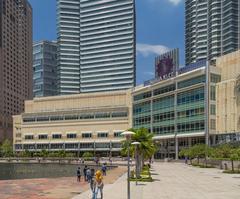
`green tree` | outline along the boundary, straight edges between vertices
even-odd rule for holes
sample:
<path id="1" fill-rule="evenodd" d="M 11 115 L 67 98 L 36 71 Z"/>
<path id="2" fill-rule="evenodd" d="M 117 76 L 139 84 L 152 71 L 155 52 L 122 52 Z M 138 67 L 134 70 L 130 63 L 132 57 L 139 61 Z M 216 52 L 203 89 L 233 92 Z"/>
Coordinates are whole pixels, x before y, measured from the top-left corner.
<path id="1" fill-rule="evenodd" d="M 136 161 L 137 167 L 136 176 L 139 177 L 144 164 L 144 161 L 152 157 L 156 151 L 156 148 L 153 141 L 153 134 L 149 133 L 149 131 L 145 128 L 142 128 L 138 129 L 129 129 L 129 131 L 131 131 L 135 133 L 131 139 L 131 142 L 138 142 L 140 143 L 135 150 L 135 146 L 130 144 L 130 153 L 136 157 Z M 123 154 L 127 154 L 127 152 L 128 140 L 124 141 L 122 147 L 123 147 L 122 152 Z"/>
<path id="2" fill-rule="evenodd" d="M 84 152 L 82 156 L 83 159 L 84 157 L 84 160 L 88 160 L 93 158 L 93 153 L 89 152 Z"/>
<path id="3" fill-rule="evenodd" d="M 231 152 L 230 157 L 232 168 L 233 173 L 234 171 L 234 161 L 240 160 L 240 152 L 239 154 L 240 149 L 232 149 Z"/>
<path id="4" fill-rule="evenodd" d="M 4 141 L 1 146 L 1 153 L 3 157 L 9 157 L 13 156 L 13 147 L 11 142 L 7 139 L 5 140 Z"/>

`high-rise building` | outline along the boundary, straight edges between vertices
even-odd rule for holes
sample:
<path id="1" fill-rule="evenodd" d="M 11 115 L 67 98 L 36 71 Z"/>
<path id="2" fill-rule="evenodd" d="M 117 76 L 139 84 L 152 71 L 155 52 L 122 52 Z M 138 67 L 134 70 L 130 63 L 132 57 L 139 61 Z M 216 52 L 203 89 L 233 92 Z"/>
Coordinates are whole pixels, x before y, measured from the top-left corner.
<path id="1" fill-rule="evenodd" d="M 34 97 L 51 96 L 53 96 L 57 94 L 57 82 L 56 84 L 57 78 L 57 43 L 55 42 L 45 41 L 41 41 L 33 44 L 33 68 L 34 72 L 33 79 L 33 91 Z"/>
<path id="2" fill-rule="evenodd" d="M 59 94 L 72 94 L 77 93 L 107 91 L 118 90 L 132 88 L 135 84 L 135 0 L 77 0 L 57 0 L 58 32 L 58 43 L 59 47 L 58 52 L 58 88 Z"/>
<path id="3" fill-rule="evenodd" d="M 24 111 L 24 99 L 32 99 L 32 10 L 31 6 L 27 0 L 0 0 L 0 142 L 6 138 L 12 138 L 12 115 L 20 113 Z"/>
<path id="4" fill-rule="evenodd" d="M 204 59 L 211 60 L 215 60 L 219 56 L 232 52 L 240 48 L 239 24 L 240 10 L 240 0 L 198 0 L 194 1 L 190 0 L 186 0 L 185 6 L 186 14 L 185 12 L 186 24 L 185 34 L 186 52 L 186 64 L 188 64 L 199 61 Z"/>

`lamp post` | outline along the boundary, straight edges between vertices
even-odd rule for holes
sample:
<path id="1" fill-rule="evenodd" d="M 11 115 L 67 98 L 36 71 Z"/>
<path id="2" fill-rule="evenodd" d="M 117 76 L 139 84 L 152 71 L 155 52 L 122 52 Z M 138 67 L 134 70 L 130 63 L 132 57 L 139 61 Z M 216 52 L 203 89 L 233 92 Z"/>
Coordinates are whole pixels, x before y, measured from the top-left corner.
<path id="1" fill-rule="evenodd" d="M 121 134 L 121 135 L 126 137 L 127 142 L 128 156 L 128 160 L 127 165 L 128 169 L 127 182 L 127 199 L 130 199 L 130 160 L 129 162 L 130 156 L 130 142 L 131 138 L 135 133 L 130 131 L 126 131 Z"/>
<path id="2" fill-rule="evenodd" d="M 138 175 L 137 177 L 138 167 L 137 154 L 137 148 L 140 144 L 140 142 L 134 142 L 131 144 L 135 146 L 135 170 L 136 184 L 137 186 L 137 179 Z"/>

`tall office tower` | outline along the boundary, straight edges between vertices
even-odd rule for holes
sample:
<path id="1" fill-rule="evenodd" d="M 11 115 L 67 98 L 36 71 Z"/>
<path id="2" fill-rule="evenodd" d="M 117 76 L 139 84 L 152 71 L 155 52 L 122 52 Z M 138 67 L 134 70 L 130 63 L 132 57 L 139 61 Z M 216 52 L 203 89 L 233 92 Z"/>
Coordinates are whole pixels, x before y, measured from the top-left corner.
<path id="1" fill-rule="evenodd" d="M 93 92 L 118 90 L 132 88 L 135 84 L 135 0 L 58 0 L 57 6 L 58 26 L 58 42 L 59 46 L 58 53 L 58 88 L 59 94 L 72 94 L 82 92 Z"/>
<path id="2" fill-rule="evenodd" d="M 32 9 L 27 0 L 0 0 L 0 142 L 6 138 L 12 138 L 12 116 L 20 113 L 24 111 L 24 99 L 32 99 Z"/>
<path id="3" fill-rule="evenodd" d="M 33 77 L 33 91 L 34 97 L 51 96 L 57 95 L 57 44 L 56 42 L 46 41 L 41 41 L 33 44 L 33 68 L 34 72 Z"/>
<path id="4" fill-rule="evenodd" d="M 240 12 L 240 0 L 186 0 L 185 6 L 186 28 L 185 26 L 186 60 L 186 65 L 204 59 L 211 60 L 215 60 L 219 56 L 232 52 L 240 48 L 240 34 L 239 30 L 240 26 L 239 22 Z"/>

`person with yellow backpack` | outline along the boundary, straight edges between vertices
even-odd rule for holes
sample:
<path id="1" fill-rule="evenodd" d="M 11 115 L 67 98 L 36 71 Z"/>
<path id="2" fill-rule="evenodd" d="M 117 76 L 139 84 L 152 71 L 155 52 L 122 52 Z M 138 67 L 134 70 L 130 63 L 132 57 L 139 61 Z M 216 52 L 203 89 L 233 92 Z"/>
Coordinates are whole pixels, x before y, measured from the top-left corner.
<path id="1" fill-rule="evenodd" d="M 103 182 L 103 178 L 102 174 L 100 170 L 97 170 L 95 174 L 95 178 L 93 182 L 92 183 L 92 189 L 93 195 L 93 199 L 97 199 L 98 192 L 100 191 L 101 199 L 103 199 L 103 189 L 104 185 Z"/>

